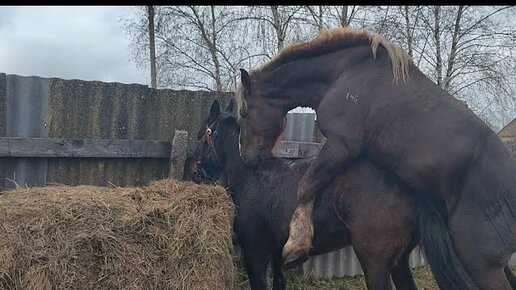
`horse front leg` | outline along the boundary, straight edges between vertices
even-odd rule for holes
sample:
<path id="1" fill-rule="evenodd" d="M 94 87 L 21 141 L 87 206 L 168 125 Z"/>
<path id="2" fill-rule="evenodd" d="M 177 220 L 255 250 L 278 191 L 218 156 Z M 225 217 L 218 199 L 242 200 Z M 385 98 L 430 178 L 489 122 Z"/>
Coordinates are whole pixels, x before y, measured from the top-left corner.
<path id="1" fill-rule="evenodd" d="M 273 286 L 272 290 L 286 290 L 287 288 L 287 281 L 285 277 L 285 274 L 283 266 L 283 260 L 281 254 L 281 248 L 277 251 L 275 251 L 272 261 L 273 275 Z"/>
<path id="2" fill-rule="evenodd" d="M 287 268 L 295 267 L 301 264 L 307 260 L 309 251 L 311 247 L 313 235 L 313 220 L 312 216 L 313 206 L 313 201 L 317 192 L 329 184 L 332 180 L 356 155 L 350 153 L 347 147 L 343 145 L 343 142 L 334 142 L 328 139 L 319 154 L 303 176 L 299 184 L 297 194 L 297 205 L 291 220 L 289 230 L 289 237 L 283 249 L 283 254 L 284 262 Z"/>
<path id="3" fill-rule="evenodd" d="M 245 265 L 249 280 L 251 290 L 267 290 L 267 275 L 268 265 L 271 257 L 269 252 L 263 251 L 258 249 L 254 249 L 246 247 L 242 247 L 244 264 Z"/>

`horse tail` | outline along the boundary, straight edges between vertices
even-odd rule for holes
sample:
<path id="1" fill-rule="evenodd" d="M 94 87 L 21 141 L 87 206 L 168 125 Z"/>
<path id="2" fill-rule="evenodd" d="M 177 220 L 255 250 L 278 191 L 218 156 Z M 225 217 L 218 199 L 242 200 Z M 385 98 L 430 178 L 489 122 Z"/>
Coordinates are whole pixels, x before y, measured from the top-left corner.
<path id="1" fill-rule="evenodd" d="M 470 277 L 464 269 L 461 261 L 457 255 L 455 250 L 454 245 L 447 227 L 442 215 L 437 208 L 437 204 L 429 200 L 424 199 L 420 199 L 418 203 L 418 219 L 420 238 L 420 245 L 424 252 L 433 274 L 440 289 L 477 289 Z"/>

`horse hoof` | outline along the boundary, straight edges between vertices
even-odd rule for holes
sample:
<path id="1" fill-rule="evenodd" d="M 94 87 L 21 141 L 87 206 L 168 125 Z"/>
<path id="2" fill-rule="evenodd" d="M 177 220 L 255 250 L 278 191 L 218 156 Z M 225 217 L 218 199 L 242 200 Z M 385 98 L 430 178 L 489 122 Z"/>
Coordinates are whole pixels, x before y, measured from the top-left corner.
<path id="1" fill-rule="evenodd" d="M 309 254 L 304 251 L 299 251 L 295 253 L 293 253 L 285 257 L 284 258 L 284 265 L 285 269 L 291 269 L 297 267 L 301 265 L 308 260 L 309 256 L 307 255 Z"/>

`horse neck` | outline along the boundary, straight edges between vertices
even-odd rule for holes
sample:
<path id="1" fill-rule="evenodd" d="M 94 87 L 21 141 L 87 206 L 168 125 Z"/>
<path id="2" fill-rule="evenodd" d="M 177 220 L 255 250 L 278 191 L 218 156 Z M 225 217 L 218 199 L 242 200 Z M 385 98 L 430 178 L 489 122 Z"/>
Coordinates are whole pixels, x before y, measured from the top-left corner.
<path id="1" fill-rule="evenodd" d="M 246 167 L 240 156 L 238 146 L 238 132 L 235 134 L 233 134 L 224 140 L 224 145 L 220 152 L 223 154 L 222 158 L 223 162 L 222 166 L 226 185 L 228 186 L 231 191 L 238 195 L 238 193 L 243 191 L 246 184 L 247 178 L 252 174 L 252 170 L 250 168 Z"/>
<path id="2" fill-rule="evenodd" d="M 352 67 L 372 57 L 371 53 L 371 49 L 369 45 L 351 47 L 341 50 L 313 57 L 296 60 L 274 68 L 258 72 L 256 87 L 265 96 L 270 96 L 269 99 L 288 110 L 301 106 L 316 109 L 320 102 L 336 80 Z"/>

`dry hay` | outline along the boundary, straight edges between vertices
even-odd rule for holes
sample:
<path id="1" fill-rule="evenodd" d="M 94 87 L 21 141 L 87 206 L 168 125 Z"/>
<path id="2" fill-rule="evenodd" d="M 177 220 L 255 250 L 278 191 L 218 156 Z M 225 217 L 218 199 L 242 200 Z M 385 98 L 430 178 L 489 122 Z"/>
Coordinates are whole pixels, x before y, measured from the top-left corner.
<path id="1" fill-rule="evenodd" d="M 15 190 L 0 195 L 0 289 L 232 289 L 235 284 L 235 270 L 232 257 L 231 225 L 235 208 L 223 187 L 197 185 L 190 182 L 179 182 L 171 180 L 162 180 L 140 188 L 108 188 L 89 186 L 58 186 Z"/>

